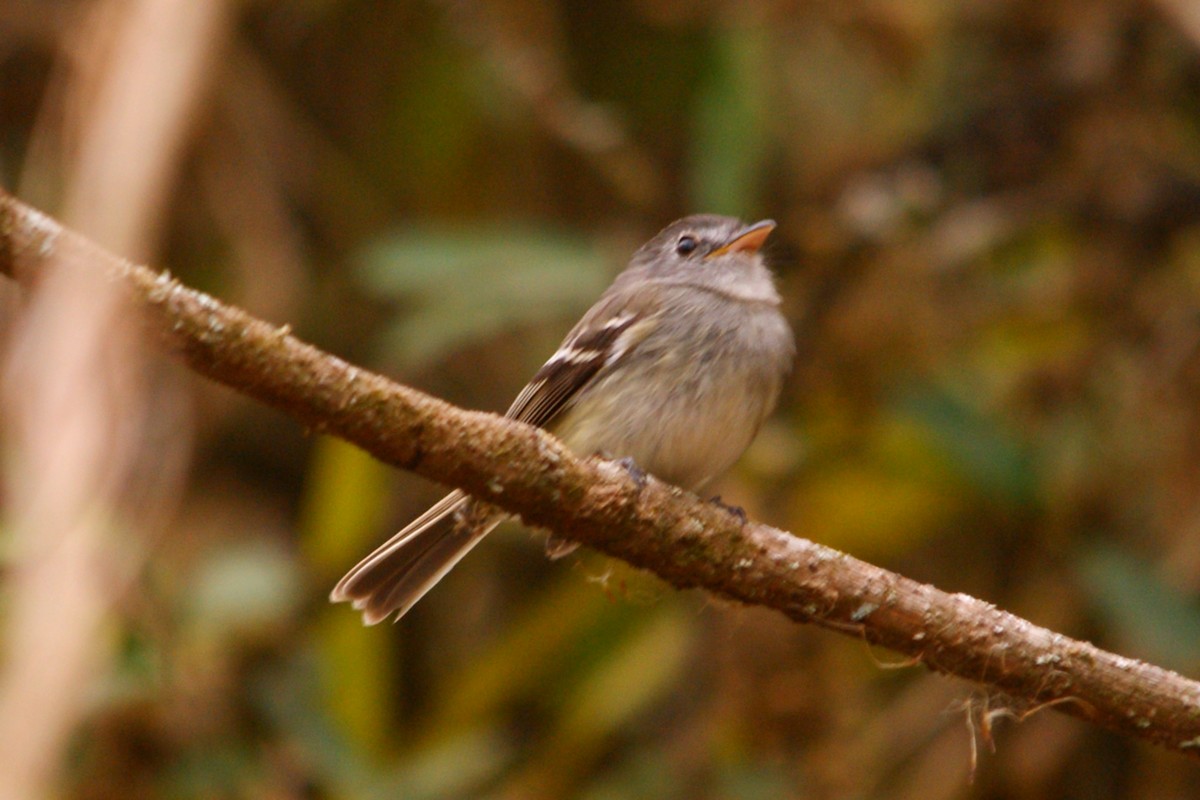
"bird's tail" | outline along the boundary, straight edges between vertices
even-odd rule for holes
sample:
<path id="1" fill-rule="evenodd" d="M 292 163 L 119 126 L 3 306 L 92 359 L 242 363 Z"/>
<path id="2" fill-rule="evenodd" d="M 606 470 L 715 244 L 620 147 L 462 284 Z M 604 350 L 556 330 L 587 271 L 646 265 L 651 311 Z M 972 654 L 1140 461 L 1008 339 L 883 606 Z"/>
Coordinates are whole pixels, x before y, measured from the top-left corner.
<path id="1" fill-rule="evenodd" d="M 352 602 L 354 608 L 361 611 L 365 624 L 374 625 L 395 612 L 398 620 L 482 539 L 505 518 L 502 512 L 473 500 L 461 491 L 453 491 L 373 552 L 346 574 L 333 589 L 330 596 L 332 602 Z"/>

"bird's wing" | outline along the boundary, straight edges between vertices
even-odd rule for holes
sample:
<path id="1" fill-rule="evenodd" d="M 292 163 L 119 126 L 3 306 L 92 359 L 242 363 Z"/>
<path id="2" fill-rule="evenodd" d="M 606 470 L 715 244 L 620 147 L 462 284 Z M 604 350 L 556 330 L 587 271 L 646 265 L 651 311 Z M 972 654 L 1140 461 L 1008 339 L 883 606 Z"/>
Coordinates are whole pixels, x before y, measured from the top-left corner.
<path id="1" fill-rule="evenodd" d="M 644 303 L 628 302 L 628 298 L 614 297 L 610 303 L 599 305 L 574 328 L 556 352 L 542 367 L 516 398 L 506 413 L 507 417 L 544 428 L 552 419 L 569 406 L 600 372 L 626 357 L 650 332 L 656 324 L 652 310 Z"/>

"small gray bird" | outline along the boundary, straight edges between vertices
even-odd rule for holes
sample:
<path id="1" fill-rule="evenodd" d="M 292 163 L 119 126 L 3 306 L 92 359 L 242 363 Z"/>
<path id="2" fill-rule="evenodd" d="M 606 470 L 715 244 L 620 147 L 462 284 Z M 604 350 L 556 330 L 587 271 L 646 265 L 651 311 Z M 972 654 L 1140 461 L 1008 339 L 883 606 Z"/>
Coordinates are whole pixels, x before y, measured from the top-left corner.
<path id="1" fill-rule="evenodd" d="M 514 401 L 505 416 L 548 429 L 576 453 L 628 459 L 657 478 L 694 491 L 702 490 L 737 461 L 775 405 L 795 355 L 794 336 L 779 309 L 780 299 L 760 249 L 776 224 L 769 219 L 748 225 L 728 216 L 694 215 L 672 223 L 645 244 Z M 351 601 L 369 625 L 405 613 L 507 515 L 459 491 L 453 491 L 360 562 L 332 589 L 332 602 Z M 564 555 L 576 545 L 551 538 L 546 548 L 552 558 Z"/>

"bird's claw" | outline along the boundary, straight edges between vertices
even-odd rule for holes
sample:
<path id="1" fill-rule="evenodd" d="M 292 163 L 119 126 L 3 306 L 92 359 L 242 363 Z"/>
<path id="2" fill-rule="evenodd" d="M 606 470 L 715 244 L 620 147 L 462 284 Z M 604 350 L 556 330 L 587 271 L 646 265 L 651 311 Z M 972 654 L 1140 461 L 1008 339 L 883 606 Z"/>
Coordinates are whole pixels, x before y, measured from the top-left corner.
<path id="1" fill-rule="evenodd" d="M 625 470 L 640 491 L 646 487 L 648 480 L 647 473 L 636 463 L 632 457 L 627 456 L 620 459 L 616 462 Z"/>
<path id="2" fill-rule="evenodd" d="M 711 497 L 709 502 L 714 504 L 720 507 L 738 519 L 740 523 L 745 524 L 748 520 L 747 514 L 742 507 L 725 503 L 719 495 Z"/>

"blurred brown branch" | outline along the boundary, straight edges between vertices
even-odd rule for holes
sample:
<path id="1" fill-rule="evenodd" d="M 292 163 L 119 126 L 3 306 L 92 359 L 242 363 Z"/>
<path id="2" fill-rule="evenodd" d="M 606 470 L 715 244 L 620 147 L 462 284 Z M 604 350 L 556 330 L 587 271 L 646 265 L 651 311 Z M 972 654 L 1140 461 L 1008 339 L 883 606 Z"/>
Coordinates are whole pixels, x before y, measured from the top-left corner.
<path id="1" fill-rule="evenodd" d="M 5 599 L 0 635 L 6 643 L 0 665 L 0 798 L 35 798 L 60 793 L 61 764 L 118 649 L 111 625 L 132 577 L 140 573 L 155 525 L 169 514 L 185 474 L 187 427 L 166 408 L 165 381 L 152 380 L 139 330 L 122 287 L 98 270 L 81 271 L 46 254 L 35 290 L 7 317 L 0 352 L 0 404 L 4 446 Z M 149 254 L 155 249 L 164 198 L 172 193 L 180 160 L 233 12 L 227 3 L 182 4 L 171 0 L 109 0 L 105 2 L 19 4 L 0 14 L 0 29 L 13 20 L 55 53 L 52 72 L 31 136 L 21 182 L 29 192 L 55 196 L 67 224 L 123 252 Z"/>
<path id="2" fill-rule="evenodd" d="M 186 287 L 170 277 L 120 259 L 0 191 L 0 271 L 24 281 L 33 279 L 50 260 L 78 270 L 100 270 L 127 286 L 135 302 L 146 310 L 151 332 L 196 371 L 359 446 L 385 462 L 484 497 L 526 520 L 655 573 L 678 588 L 700 587 L 727 599 L 777 609 L 796 621 L 813 623 L 903 653 L 933 670 L 974 681 L 1011 698 L 1020 717 L 1046 706 L 1190 756 L 1200 757 L 1200 685 L 1173 672 L 1113 654 L 1046 629 L 963 594 L 949 594 L 776 529 L 742 521 L 720 507 L 653 480 L 640 490 L 621 468 L 603 460 L 575 458 L 547 433 L 485 413 L 465 411 L 356 367 L 296 339 L 288 332 Z"/>

